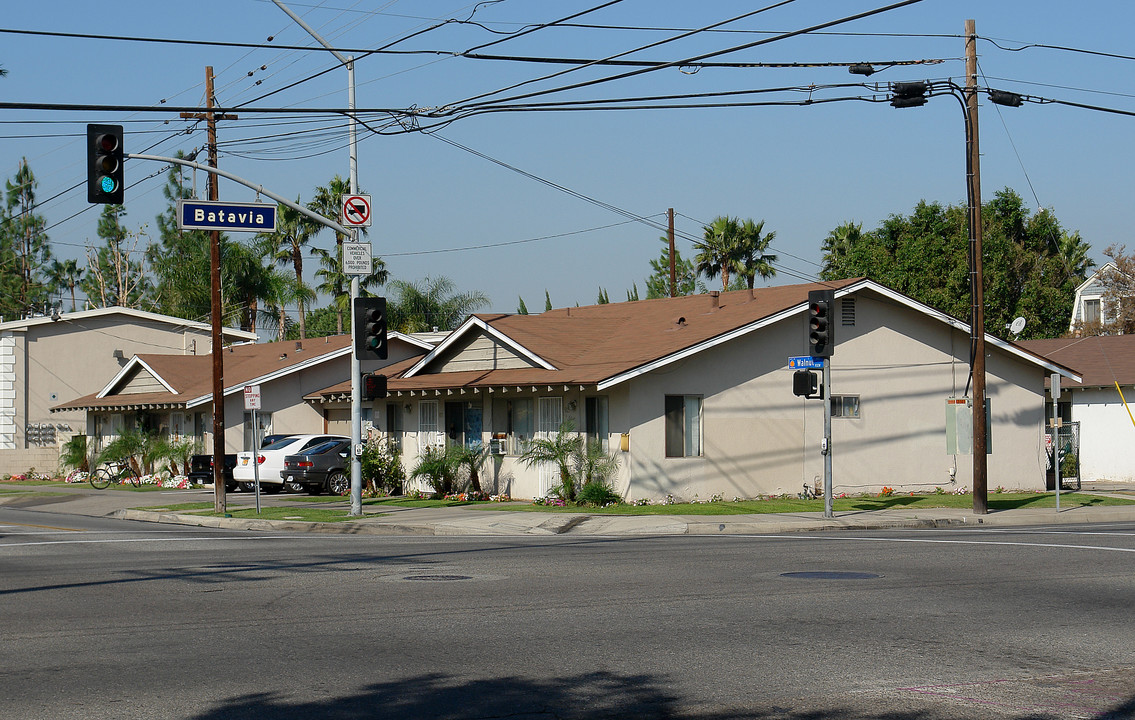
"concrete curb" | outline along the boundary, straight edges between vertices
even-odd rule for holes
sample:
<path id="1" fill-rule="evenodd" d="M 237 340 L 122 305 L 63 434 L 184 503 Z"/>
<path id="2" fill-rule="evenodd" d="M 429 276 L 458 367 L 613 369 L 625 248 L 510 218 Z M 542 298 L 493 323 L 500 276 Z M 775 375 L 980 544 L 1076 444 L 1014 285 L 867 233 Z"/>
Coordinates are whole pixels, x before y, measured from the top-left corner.
<path id="1" fill-rule="evenodd" d="M 684 517 L 678 516 L 547 515 L 532 513 L 511 513 L 486 516 L 470 513 L 455 517 L 440 514 L 436 520 L 405 521 L 383 516 L 333 523 L 215 517 L 125 509 L 115 511 L 112 515 L 121 519 L 181 525 L 255 531 L 352 535 L 501 536 L 550 535 L 603 536 L 693 535 L 703 536 L 784 534 L 844 530 L 856 531 L 961 527 L 1004 527 L 1049 524 L 1072 524 L 1135 521 L 1135 509 L 1128 507 L 1074 508 L 1066 510 L 1003 511 L 983 516 L 960 514 L 954 516 L 898 517 L 867 513 L 831 518 L 775 515 L 759 516 Z"/>

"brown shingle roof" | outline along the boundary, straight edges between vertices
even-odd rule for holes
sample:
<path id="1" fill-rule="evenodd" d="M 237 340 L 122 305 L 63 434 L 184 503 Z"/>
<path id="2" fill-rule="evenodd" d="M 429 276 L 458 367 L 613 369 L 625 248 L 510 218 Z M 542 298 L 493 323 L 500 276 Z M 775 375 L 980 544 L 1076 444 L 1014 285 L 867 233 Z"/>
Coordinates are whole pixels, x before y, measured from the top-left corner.
<path id="1" fill-rule="evenodd" d="M 1078 338 L 1066 338 L 1020 341 L 1016 343 L 1030 351 L 1046 357 L 1053 361 L 1074 369 L 1082 375 L 1083 383 L 1077 383 L 1066 379 L 1062 382 L 1065 387 L 1087 387 L 1112 386 L 1117 381 L 1122 385 L 1135 385 L 1135 335 L 1116 335 Z"/>
<path id="2" fill-rule="evenodd" d="M 126 394 L 112 394 L 98 399 L 97 393 L 55 406 L 52 410 L 125 407 L 145 405 L 183 405 L 193 400 L 212 395 L 212 355 L 177 355 L 143 354 L 135 357 L 174 389 L 173 393 L 162 392 Z M 297 352 L 295 342 L 283 342 L 239 345 L 224 349 L 223 364 L 226 393 L 232 389 L 242 387 L 251 381 L 278 373 L 285 373 L 305 363 L 326 358 L 349 347 L 351 340 L 349 334 L 302 340 L 302 349 Z"/>
<path id="3" fill-rule="evenodd" d="M 851 279 L 822 284 L 794 285 L 720 293 L 718 297 L 699 295 L 558 309 L 535 315 L 479 315 L 473 317 L 554 366 L 555 370 L 532 368 L 450 372 L 435 375 L 422 370 L 410 377 L 395 376 L 414 367 L 421 358 L 388 368 L 390 390 L 408 390 L 519 385 L 596 384 L 769 318 L 805 303 L 810 289 L 839 289 L 861 280 Z M 474 332 L 473 325 L 466 325 L 467 332 Z"/>

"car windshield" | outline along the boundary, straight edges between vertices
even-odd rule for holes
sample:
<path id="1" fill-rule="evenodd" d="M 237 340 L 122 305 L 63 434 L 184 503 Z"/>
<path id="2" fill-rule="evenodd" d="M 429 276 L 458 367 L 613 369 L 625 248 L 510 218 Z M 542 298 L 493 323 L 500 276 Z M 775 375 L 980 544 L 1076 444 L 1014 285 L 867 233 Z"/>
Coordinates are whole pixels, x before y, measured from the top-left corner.
<path id="1" fill-rule="evenodd" d="M 261 451 L 278 450 L 284 449 L 297 442 L 297 438 L 293 437 L 284 437 L 260 449 Z"/>
<path id="2" fill-rule="evenodd" d="M 337 440 L 333 440 L 312 447 L 302 452 L 307 455 L 315 455 L 322 454 L 326 452 L 333 451 L 343 445 L 343 441 Z"/>

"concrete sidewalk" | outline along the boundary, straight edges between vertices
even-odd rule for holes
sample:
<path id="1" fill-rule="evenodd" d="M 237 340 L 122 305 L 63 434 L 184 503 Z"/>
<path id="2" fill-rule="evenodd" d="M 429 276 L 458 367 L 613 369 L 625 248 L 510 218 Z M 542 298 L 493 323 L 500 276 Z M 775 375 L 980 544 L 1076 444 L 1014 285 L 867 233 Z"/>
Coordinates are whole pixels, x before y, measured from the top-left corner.
<path id="1" fill-rule="evenodd" d="M 33 487 L 28 492 L 0 496 L 0 504 L 28 509 L 103 517 L 110 516 L 140 521 L 273 532 L 307 532 L 337 534 L 468 536 L 562 535 L 599 536 L 773 534 L 831 530 L 855 530 L 981 526 L 989 527 L 1120 522 L 1135 522 L 1135 506 L 1030 509 L 992 511 L 985 515 L 975 515 L 972 510 L 944 508 L 838 512 L 831 518 L 824 518 L 822 512 L 731 515 L 666 515 L 628 516 L 475 509 L 468 507 L 432 508 L 383 507 L 379 510 L 366 508 L 361 519 L 334 523 L 207 517 L 169 512 L 132 510 L 138 506 L 156 507 L 213 500 L 212 490 L 189 490 L 145 493 L 111 490 L 97 491 L 84 485 L 36 493 Z M 1111 484 L 1082 492 L 1135 499 L 1135 487 Z M 262 495 L 261 506 L 312 507 L 286 495 Z M 255 497 L 239 493 L 226 496 L 229 509 L 255 506 Z M 319 506 L 350 508 L 347 499 Z"/>

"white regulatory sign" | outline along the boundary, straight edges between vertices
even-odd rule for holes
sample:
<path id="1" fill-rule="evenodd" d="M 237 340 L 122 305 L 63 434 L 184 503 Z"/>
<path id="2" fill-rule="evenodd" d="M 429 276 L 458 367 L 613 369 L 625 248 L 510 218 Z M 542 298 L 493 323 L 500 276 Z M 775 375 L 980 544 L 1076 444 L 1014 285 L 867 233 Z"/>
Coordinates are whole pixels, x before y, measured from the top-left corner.
<path id="1" fill-rule="evenodd" d="M 342 213 L 342 221 L 345 225 L 353 227 L 370 227 L 372 224 L 371 195 L 344 195 Z"/>
<path id="2" fill-rule="evenodd" d="M 372 252 L 370 243 L 346 242 L 342 244 L 343 252 L 343 272 L 348 275 L 370 275 L 372 271 Z"/>
<path id="3" fill-rule="evenodd" d="M 257 410 L 261 409 L 261 392 L 260 385 L 250 385 L 243 388 L 244 410 Z"/>

